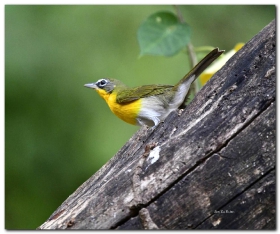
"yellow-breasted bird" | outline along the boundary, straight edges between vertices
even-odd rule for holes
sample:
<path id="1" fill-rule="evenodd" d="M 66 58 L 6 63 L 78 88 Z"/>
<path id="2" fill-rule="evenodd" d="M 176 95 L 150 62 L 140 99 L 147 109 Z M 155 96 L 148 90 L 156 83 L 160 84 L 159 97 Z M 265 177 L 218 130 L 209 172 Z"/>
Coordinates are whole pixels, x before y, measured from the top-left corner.
<path id="1" fill-rule="evenodd" d="M 135 125 L 141 125 L 156 126 L 162 121 L 174 110 L 181 106 L 185 102 L 186 96 L 193 81 L 217 58 L 225 51 L 218 48 L 216 48 L 207 55 L 186 75 L 174 86 L 172 85 L 147 85 L 131 88 L 128 87 L 118 80 L 107 78 L 100 79 L 94 83 L 85 84 L 84 86 L 90 88 L 95 89 L 100 96 L 104 99 L 113 113 L 125 122 Z"/>

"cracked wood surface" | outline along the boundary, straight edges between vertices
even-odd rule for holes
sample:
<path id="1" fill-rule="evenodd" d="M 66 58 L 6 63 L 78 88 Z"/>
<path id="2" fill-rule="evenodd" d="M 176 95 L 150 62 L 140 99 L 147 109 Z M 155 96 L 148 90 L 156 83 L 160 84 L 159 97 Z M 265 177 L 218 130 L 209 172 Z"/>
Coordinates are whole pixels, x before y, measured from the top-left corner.
<path id="1" fill-rule="evenodd" d="M 144 127 L 137 132 L 110 161 L 76 190 L 51 216 L 39 229 L 142 229 L 146 228 L 173 229 L 212 229 L 275 229 L 275 192 L 276 120 L 275 101 L 276 97 L 275 50 L 275 21 L 272 21 L 229 60 L 225 66 L 213 76 L 182 113 L 174 112 L 153 131 Z"/>

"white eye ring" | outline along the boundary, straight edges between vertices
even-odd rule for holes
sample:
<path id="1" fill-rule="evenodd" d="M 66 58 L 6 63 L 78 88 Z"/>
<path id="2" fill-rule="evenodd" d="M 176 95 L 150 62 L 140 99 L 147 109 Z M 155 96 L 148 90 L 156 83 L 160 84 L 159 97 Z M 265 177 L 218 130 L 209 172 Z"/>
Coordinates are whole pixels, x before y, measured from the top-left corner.
<path id="1" fill-rule="evenodd" d="M 97 81 L 97 85 L 100 87 L 103 87 L 107 84 L 107 80 L 103 79 L 101 79 Z"/>

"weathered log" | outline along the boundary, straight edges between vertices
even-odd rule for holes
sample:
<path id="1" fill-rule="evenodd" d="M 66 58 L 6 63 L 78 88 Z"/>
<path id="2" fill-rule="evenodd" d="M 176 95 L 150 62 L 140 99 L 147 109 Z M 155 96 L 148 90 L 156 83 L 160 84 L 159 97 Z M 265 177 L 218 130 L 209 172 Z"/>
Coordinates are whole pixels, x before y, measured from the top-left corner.
<path id="1" fill-rule="evenodd" d="M 228 61 L 224 67 L 215 74 L 184 110 L 171 113 L 166 120 L 153 131 L 144 127 L 137 132 L 110 161 L 76 190 L 51 216 L 39 229 L 275 229 L 275 181 L 276 131 L 276 101 L 275 44 L 275 21 L 272 21 Z"/>

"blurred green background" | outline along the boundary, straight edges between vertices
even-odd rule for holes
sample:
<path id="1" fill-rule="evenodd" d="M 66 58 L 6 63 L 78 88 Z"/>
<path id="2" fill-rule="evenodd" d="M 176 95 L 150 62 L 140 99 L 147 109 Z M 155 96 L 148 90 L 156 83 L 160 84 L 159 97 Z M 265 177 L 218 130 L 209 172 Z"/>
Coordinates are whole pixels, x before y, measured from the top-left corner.
<path id="1" fill-rule="evenodd" d="M 118 5 L 114 6 L 90 5 L 66 5 L 62 6 L 42 5 L 38 6 L 26 5 L 5 5 L 5 229 L 35 229 L 45 221 L 65 199 L 112 157 L 139 128 L 125 123 L 113 115 L 103 100 L 93 91 L 82 86 L 86 83 L 92 82 L 103 77 L 111 77 L 119 79 L 130 86 L 155 83 L 174 84 L 189 70 L 188 58 L 183 52 L 171 58 L 146 56 L 139 59 L 139 48 L 136 35 L 139 26 L 148 16 L 158 11 L 167 10 L 175 13 L 173 6 Z M 237 42 L 247 42 L 275 17 L 275 6 L 245 5 L 206 6 L 188 5 L 179 7 L 185 19 L 192 28 L 192 42 L 194 46 L 217 46 L 221 49 L 231 50 Z"/>

